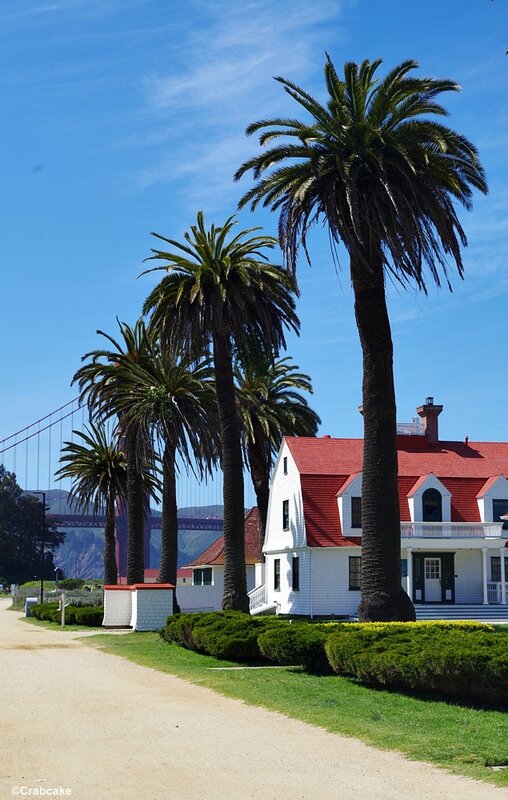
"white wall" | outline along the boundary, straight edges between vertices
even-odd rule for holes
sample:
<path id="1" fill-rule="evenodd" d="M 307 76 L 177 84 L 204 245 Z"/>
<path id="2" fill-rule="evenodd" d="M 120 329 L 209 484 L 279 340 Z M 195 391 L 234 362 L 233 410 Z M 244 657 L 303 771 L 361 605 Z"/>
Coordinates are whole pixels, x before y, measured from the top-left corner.
<path id="1" fill-rule="evenodd" d="M 278 604 L 278 612 L 282 614 L 317 616 L 325 615 L 352 616 L 356 615 L 360 595 L 359 591 L 349 591 L 349 556 L 360 555 L 360 548 L 305 548 L 267 556 L 266 566 L 267 602 Z M 300 557 L 300 591 L 292 591 L 292 557 L 295 555 Z M 281 563 L 280 574 L 280 591 L 274 591 L 274 558 L 279 558 Z"/>
<path id="2" fill-rule="evenodd" d="M 274 470 L 271 484 L 264 552 L 277 551 L 306 545 L 303 507 L 299 472 L 287 445 L 283 442 Z M 289 531 L 283 531 L 283 500 L 289 500 Z M 283 466 L 285 457 L 287 457 L 288 473 L 284 475 Z"/>
<path id="3" fill-rule="evenodd" d="M 182 612 L 194 612 L 220 610 L 221 608 L 224 586 L 224 566 L 218 565 L 212 566 L 212 585 L 204 586 L 185 585 L 177 587 L 177 600 L 180 606 Z M 255 565 L 247 565 L 246 569 L 247 587 L 247 591 L 251 591 L 255 586 Z"/>

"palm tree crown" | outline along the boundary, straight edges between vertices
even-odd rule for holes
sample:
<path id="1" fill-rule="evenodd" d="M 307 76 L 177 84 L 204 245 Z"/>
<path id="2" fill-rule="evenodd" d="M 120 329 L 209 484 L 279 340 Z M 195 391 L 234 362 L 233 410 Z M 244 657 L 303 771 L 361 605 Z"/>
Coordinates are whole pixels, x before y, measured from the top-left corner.
<path id="1" fill-rule="evenodd" d="M 341 240 L 348 251 L 356 317 L 363 358 L 362 412 L 364 419 L 364 448 L 362 498 L 362 566 L 360 614 L 361 619 L 414 619 L 414 608 L 400 586 L 400 517 L 397 489 L 396 412 L 393 372 L 393 348 L 385 294 L 386 272 L 405 285 L 412 281 L 425 292 L 429 275 L 438 285 L 443 277 L 447 280 L 447 257 L 452 259 L 460 276 L 463 272 L 461 249 L 467 242 L 453 203 L 457 202 L 469 210 L 473 189 L 487 192 L 486 180 L 475 147 L 465 138 L 435 119 L 448 113 L 435 99 L 443 91 L 458 91 L 454 81 L 415 77 L 410 74 L 418 65 L 413 61 L 402 62 L 381 81 L 375 76 L 382 61 L 346 63 L 342 79 L 327 56 L 325 78 L 328 101 L 324 106 L 293 82 L 278 77 L 284 89 L 308 115 L 306 121 L 287 119 L 262 120 L 249 126 L 246 133 L 260 132 L 260 145 L 270 147 L 242 165 L 236 174 L 236 180 L 252 169 L 256 184 L 241 199 L 240 206 L 261 204 L 279 212 L 279 237 L 286 265 L 294 273 L 300 244 L 308 257 L 307 236 L 312 225 L 320 219 L 327 225 L 333 249 Z"/>
<path id="2" fill-rule="evenodd" d="M 425 265 L 439 285 L 441 269 L 446 276 L 446 255 L 452 256 L 460 275 L 463 270 L 460 248 L 467 241 L 453 205 L 453 199 L 470 209 L 472 188 L 487 192 L 485 177 L 475 146 L 464 137 L 429 117 L 446 116 L 447 112 L 434 98 L 443 91 L 458 91 L 460 87 L 453 81 L 413 77 L 408 74 L 419 65 L 410 59 L 397 66 L 381 82 L 375 77 L 382 60 L 347 63 L 344 68 L 344 80 L 340 79 L 328 56 L 324 73 L 329 102 L 323 106 L 303 89 L 288 80 L 277 78 L 287 92 L 310 116 L 308 123 L 292 119 L 263 120 L 249 125 L 248 134 L 261 131 L 260 142 L 263 146 L 282 137 L 286 141 L 247 161 L 236 173 L 236 180 L 251 169 L 257 184 L 242 198 L 240 206 L 250 203 L 253 209 L 260 203 L 279 211 L 283 250 L 288 263 L 294 268 L 299 244 L 305 245 L 308 228 L 321 217 L 325 219 L 334 240 L 343 242 L 351 255 L 359 259 L 367 270 L 371 268 L 372 249 L 380 256 L 383 264 L 399 281 L 415 280 L 419 288 L 426 289 Z"/>

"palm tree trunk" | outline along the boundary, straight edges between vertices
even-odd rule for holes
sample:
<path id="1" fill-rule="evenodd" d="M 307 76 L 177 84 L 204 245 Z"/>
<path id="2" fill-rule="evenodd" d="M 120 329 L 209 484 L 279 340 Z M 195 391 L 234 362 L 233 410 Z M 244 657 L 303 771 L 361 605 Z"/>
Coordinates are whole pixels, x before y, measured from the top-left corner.
<path id="1" fill-rule="evenodd" d="M 142 476 L 139 464 L 139 460 L 136 449 L 136 430 L 132 428 L 125 434 L 125 443 L 127 467 L 127 533 L 128 537 L 127 552 L 127 584 L 144 583 L 144 534 L 145 500 Z"/>
<path id="2" fill-rule="evenodd" d="M 263 548 L 265 539 L 267 518 L 269 499 L 269 466 L 266 462 L 261 453 L 257 451 L 255 447 L 249 444 L 248 449 L 249 468 L 256 496 L 258 512 L 258 528 L 260 555 L 261 563 L 264 563 L 265 559 L 263 552 Z"/>
<path id="3" fill-rule="evenodd" d="M 213 342 L 217 400 L 220 429 L 222 457 L 224 517 L 224 592 L 222 602 L 222 609 L 249 612 L 249 604 L 246 579 L 244 530 L 244 494 L 243 467 L 240 432 L 236 406 L 230 341 L 225 333 L 214 333 Z"/>
<path id="4" fill-rule="evenodd" d="M 161 558 L 159 582 L 173 584 L 176 588 L 177 580 L 178 536 L 178 529 L 175 461 L 176 449 L 173 443 L 166 443 L 163 458 L 163 480 L 162 503 L 161 536 Z M 180 613 L 180 608 L 177 602 L 175 588 L 173 595 L 173 613 Z"/>
<path id="5" fill-rule="evenodd" d="M 400 551 L 400 517 L 397 477 L 398 473 L 396 439 L 396 407 L 393 374 L 393 347 L 386 303 L 383 268 L 380 260 L 371 259 L 372 271 L 366 272 L 365 267 L 351 258 L 351 272 L 355 301 L 355 313 L 363 355 L 363 385 L 362 389 L 364 429 L 363 479 L 362 486 L 362 551 L 361 598 L 358 611 L 360 619 L 366 621 L 415 620 L 414 606 L 401 586 Z"/>
<path id="6" fill-rule="evenodd" d="M 106 585 L 116 585 L 118 580 L 118 575 L 116 557 L 115 519 L 115 497 L 108 497 L 106 507 L 104 551 L 104 581 Z"/>

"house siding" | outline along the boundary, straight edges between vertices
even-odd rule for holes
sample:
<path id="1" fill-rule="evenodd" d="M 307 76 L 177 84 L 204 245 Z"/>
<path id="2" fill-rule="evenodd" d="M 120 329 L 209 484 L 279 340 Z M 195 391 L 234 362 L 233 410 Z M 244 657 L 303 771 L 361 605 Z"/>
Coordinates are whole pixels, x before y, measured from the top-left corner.
<path id="1" fill-rule="evenodd" d="M 299 473 L 293 458 L 285 442 L 282 447 L 275 467 L 271 485 L 267 524 L 267 534 L 264 549 L 265 553 L 276 550 L 283 551 L 288 548 L 303 547 L 306 543 L 301 486 Z M 283 530 L 283 520 L 282 509 L 284 500 L 289 500 L 289 530 Z M 283 471 L 284 458 L 287 458 L 287 475 Z"/>

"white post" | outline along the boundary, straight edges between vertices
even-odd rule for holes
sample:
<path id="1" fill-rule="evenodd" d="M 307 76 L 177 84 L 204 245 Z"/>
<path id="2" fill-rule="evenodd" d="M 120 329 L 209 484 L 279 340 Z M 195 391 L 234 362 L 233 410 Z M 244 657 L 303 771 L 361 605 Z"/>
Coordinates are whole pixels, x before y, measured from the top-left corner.
<path id="1" fill-rule="evenodd" d="M 413 572 L 412 549 L 407 547 L 407 593 L 412 602 L 413 599 Z"/>
<path id="2" fill-rule="evenodd" d="M 501 584 L 501 603 L 506 606 L 506 586 L 505 582 L 506 578 L 505 571 L 505 553 L 506 551 L 504 547 L 500 549 L 500 562 Z"/>
<path id="3" fill-rule="evenodd" d="M 66 606 L 65 597 L 65 592 L 62 592 L 61 597 L 60 604 L 61 602 L 61 626 L 64 627 L 65 625 L 65 610 Z"/>
<path id="4" fill-rule="evenodd" d="M 488 595 L 487 572 L 487 556 L 488 548 L 482 548 L 482 554 L 483 576 L 483 604 L 488 605 Z"/>

